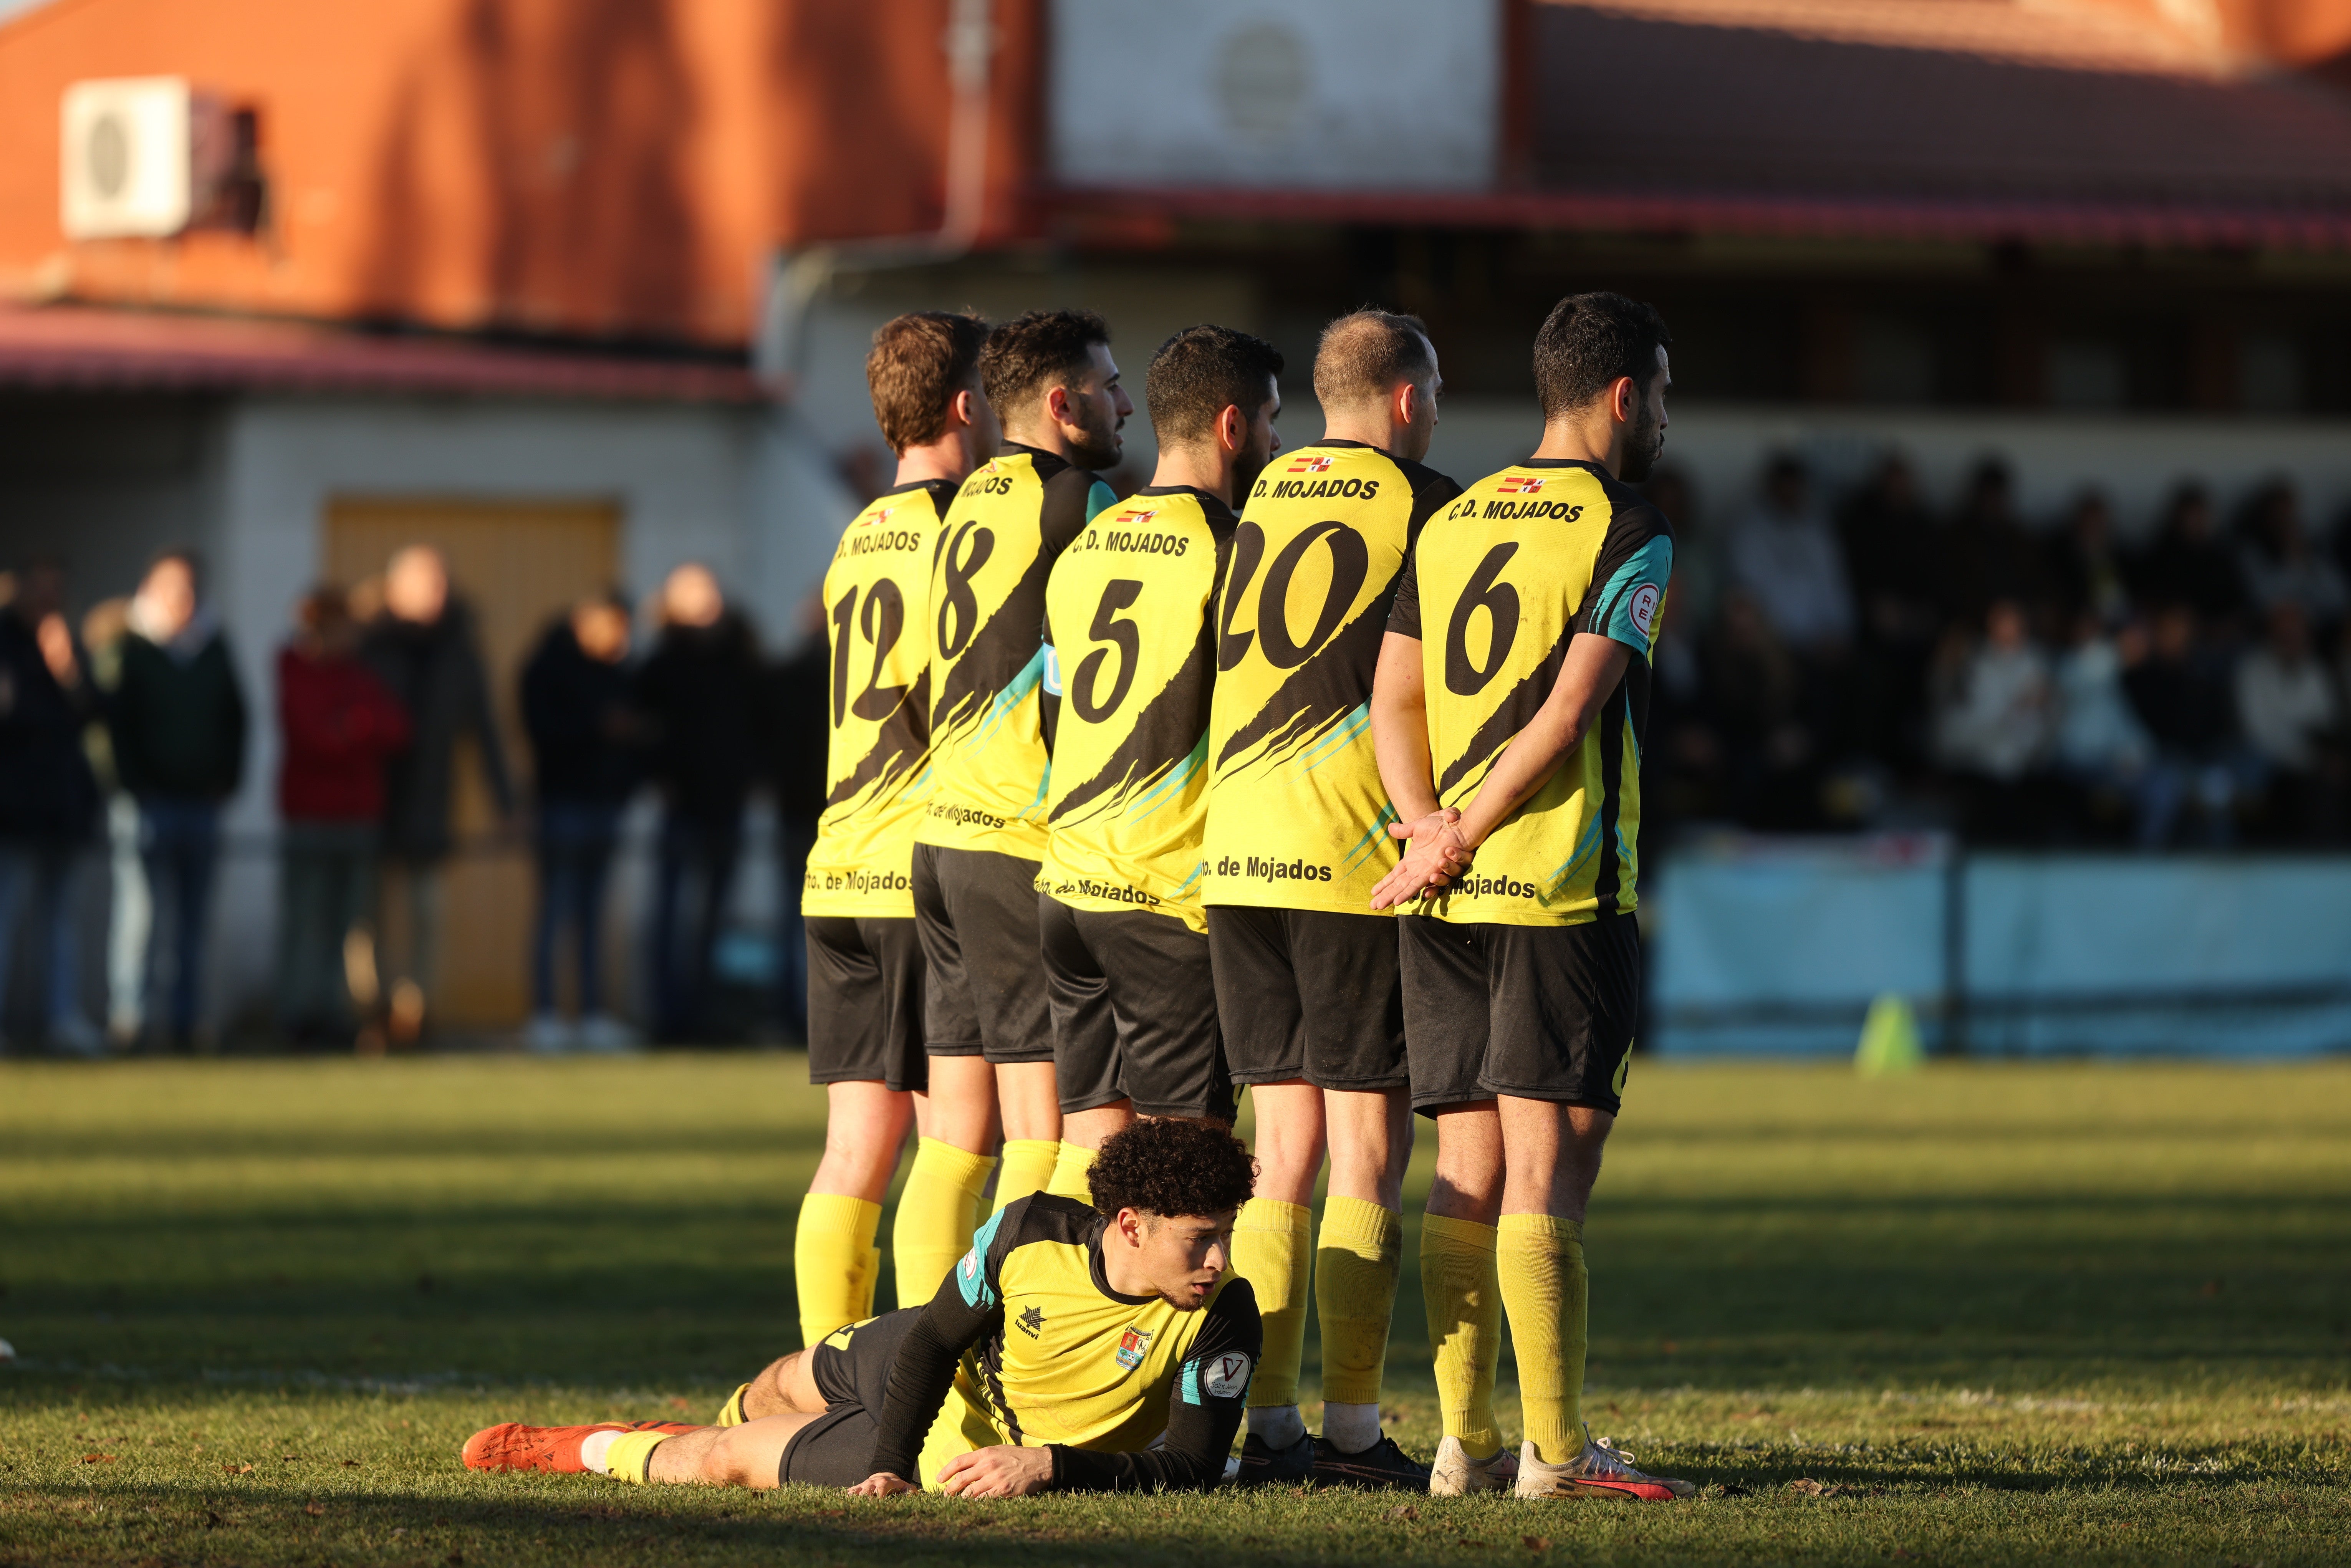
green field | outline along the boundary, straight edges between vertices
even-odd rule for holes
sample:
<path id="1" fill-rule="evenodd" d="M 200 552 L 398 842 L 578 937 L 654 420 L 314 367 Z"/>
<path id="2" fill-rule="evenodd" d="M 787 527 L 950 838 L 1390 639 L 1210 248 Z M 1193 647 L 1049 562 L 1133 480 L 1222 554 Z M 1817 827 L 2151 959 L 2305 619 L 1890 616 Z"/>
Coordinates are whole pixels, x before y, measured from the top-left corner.
<path id="1" fill-rule="evenodd" d="M 1876 1082 L 1834 1070 L 1651 1066 L 1637 1071 L 1591 1219 L 1593 1425 L 1655 1467 L 1706 1483 L 1701 1500 L 1670 1507 L 1290 1493 L 994 1503 L 629 1488 L 594 1477 L 476 1478 L 456 1465 L 457 1445 L 482 1424 L 707 1413 L 731 1385 L 796 1340 L 789 1263 L 794 1207 L 820 1142 L 820 1109 L 796 1055 L 667 1056 L 614 1062 L 451 1057 L 406 1061 L 0 1065 L 0 1330 L 19 1354 L 0 1370 L 0 1563 L 863 1564 L 1454 1563 L 2033 1562 L 2344 1563 L 2351 1548 L 2351 1068 L 1968 1067 Z M 1424 1457 L 1437 1436 L 1420 1307 L 1409 1262 L 1391 1361 L 1391 1424 Z M 1432 1152 L 1424 1141 L 1407 1207 L 1416 1207 Z"/>

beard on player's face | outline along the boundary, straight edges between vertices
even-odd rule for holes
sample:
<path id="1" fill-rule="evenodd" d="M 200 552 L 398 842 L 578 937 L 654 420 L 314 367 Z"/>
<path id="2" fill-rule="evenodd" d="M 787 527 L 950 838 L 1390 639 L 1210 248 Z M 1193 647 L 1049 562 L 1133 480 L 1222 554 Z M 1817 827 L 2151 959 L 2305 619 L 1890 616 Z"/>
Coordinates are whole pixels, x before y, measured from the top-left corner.
<path id="1" fill-rule="evenodd" d="M 1648 397 L 1643 397 L 1635 418 L 1627 432 L 1620 478 L 1626 484 L 1638 484 L 1649 476 L 1661 455 L 1664 443 L 1664 425 Z"/>
<path id="2" fill-rule="evenodd" d="M 1081 393 L 1073 389 L 1067 403 L 1068 418 L 1079 427 L 1077 435 L 1065 435 L 1072 448 L 1072 460 L 1080 466 L 1094 471 L 1111 467 L 1118 463 L 1123 447 L 1120 430 L 1123 421 L 1115 413 L 1112 398 L 1102 389 Z"/>

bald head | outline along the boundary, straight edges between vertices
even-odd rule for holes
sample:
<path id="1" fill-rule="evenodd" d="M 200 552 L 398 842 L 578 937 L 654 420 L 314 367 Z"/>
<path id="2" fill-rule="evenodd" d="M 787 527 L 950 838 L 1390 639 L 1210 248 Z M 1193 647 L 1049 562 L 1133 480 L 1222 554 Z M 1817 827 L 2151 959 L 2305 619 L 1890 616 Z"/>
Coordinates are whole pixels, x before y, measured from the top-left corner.
<path id="1" fill-rule="evenodd" d="M 1426 455 L 1437 421 L 1436 402 L 1441 384 L 1436 354 L 1423 322 L 1416 317 L 1367 308 L 1332 321 L 1322 336 L 1313 372 L 1313 389 L 1325 414 L 1328 437 L 1361 441 L 1415 462 Z"/>

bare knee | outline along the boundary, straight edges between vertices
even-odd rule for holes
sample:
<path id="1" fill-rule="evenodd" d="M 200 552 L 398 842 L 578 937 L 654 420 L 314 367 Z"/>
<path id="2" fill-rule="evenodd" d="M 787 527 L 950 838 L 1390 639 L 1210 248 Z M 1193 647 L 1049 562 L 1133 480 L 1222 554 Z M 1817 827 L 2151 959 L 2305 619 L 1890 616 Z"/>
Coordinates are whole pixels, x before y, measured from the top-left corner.
<path id="1" fill-rule="evenodd" d="M 766 1445 L 737 1436 L 750 1431 L 747 1426 L 724 1429 L 702 1455 L 697 1479 L 704 1484 L 724 1486 L 776 1485 L 776 1474 L 756 1475 L 755 1470 Z"/>

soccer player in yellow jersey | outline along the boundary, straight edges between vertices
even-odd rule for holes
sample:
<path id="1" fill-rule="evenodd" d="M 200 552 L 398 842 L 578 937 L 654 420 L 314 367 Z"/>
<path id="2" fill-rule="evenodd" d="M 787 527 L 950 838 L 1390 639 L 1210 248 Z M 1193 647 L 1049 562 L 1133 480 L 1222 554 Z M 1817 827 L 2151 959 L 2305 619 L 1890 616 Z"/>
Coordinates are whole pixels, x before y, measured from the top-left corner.
<path id="1" fill-rule="evenodd" d="M 1152 483 L 1092 520 L 1054 566 L 1047 594 L 1046 717 L 1053 760 L 1046 810 L 1050 833 L 1037 885 L 1042 958 L 1050 985 L 1067 1167 L 1057 1167 L 1054 1191 L 1070 1190 L 1096 1146 L 1136 1115 L 1231 1122 L 1234 1112 L 1200 895 L 1207 728 L 1215 677 L 1212 616 L 1237 523 L 1232 506 L 1278 450 L 1280 353 L 1265 341 L 1228 328 L 1203 324 L 1175 334 L 1153 356 L 1144 390 L 1160 452 Z"/>
<path id="2" fill-rule="evenodd" d="M 931 774 L 913 856 L 914 904 L 926 962 L 925 1026 L 932 1095 L 930 1136 L 983 1161 L 1003 1137 L 998 1208 L 1048 1183 L 1061 1150 L 1051 1029 L 1039 946 L 1035 881 L 1045 848 L 1048 761 L 1040 717 L 1045 587 L 1055 560 L 1093 516 L 1115 498 L 1094 474 L 1118 461 L 1124 419 L 1133 412 L 1101 317 L 1081 309 L 1029 312 L 997 329 L 980 360 L 982 382 L 1007 438 L 1001 454 L 966 479 L 943 525 L 928 596 L 932 661 Z"/>
<path id="3" fill-rule="evenodd" d="M 931 1301 L 856 1323 L 774 1364 L 751 1383 L 753 1420 L 732 1427 L 604 1423 L 562 1428 L 501 1425 L 474 1434 L 462 1451 L 468 1469 L 603 1473 L 632 1482 L 837 1486 L 875 1497 L 927 1489 L 975 1499 L 1044 1492 L 1208 1488 L 1222 1479 L 1259 1347 L 1260 1325 L 1249 1282 L 1228 1272 L 1229 1229 L 1253 1179 L 1249 1155 L 1227 1130 L 1194 1122 L 1145 1120 L 1106 1142 L 1091 1170 L 1088 1201 L 1033 1193 L 991 1218 Z"/>
<path id="4" fill-rule="evenodd" d="M 805 872 L 802 897 L 809 961 L 810 1076 L 828 1094 L 826 1149 L 799 1211 L 794 1269 L 804 1344 L 813 1344 L 841 1324 L 872 1315 L 876 1280 L 878 1218 L 910 1118 L 926 1124 L 923 955 L 916 936 L 910 868 L 930 730 L 929 586 L 940 525 L 962 479 L 998 451 L 998 426 L 979 386 L 978 361 L 989 328 L 975 317 L 918 311 L 893 319 L 876 332 L 866 367 L 877 423 L 899 459 L 893 486 L 861 511 L 844 531 L 822 586 L 831 637 L 827 800 Z M 900 1302 L 925 1301 L 967 1243 L 991 1160 L 925 1136 L 900 1201 L 893 1239 Z"/>
<path id="5" fill-rule="evenodd" d="M 1407 550 L 1431 512 L 1460 493 L 1455 483 L 1422 465 L 1437 424 L 1440 371 L 1421 321 L 1369 308 L 1333 321 L 1323 334 L 1313 372 L 1326 434 L 1272 464 L 1249 493 L 1217 622 L 1217 685 L 1209 736 L 1205 902 L 1223 1031 L 1235 1078 L 1254 1094 L 1259 1185 L 1236 1231 L 1236 1267 L 1253 1281 L 1267 1326 L 1266 1357 L 1252 1394 L 1240 1478 L 1426 1489 L 1429 1473 L 1382 1436 L 1378 1404 L 1400 1260 L 1402 1180 L 1412 1145 L 1395 918 L 1370 909 L 1371 894 L 1396 860 L 1386 827 L 1395 818 L 1372 746 L 1368 708 L 1382 637 Z M 1297 1409 L 1311 1261 L 1322 1334 L 1323 1433 L 1311 1439 Z M 1319 1246 L 1310 1252 L 1311 1205 L 1327 1149 L 1332 1170 Z"/>
<path id="6" fill-rule="evenodd" d="M 1447 1495 L 1514 1486 L 1520 1497 L 1598 1496 L 1667 1500 L 1694 1491 L 1687 1481 L 1643 1474 L 1617 1449 L 1591 1440 L 1581 1412 L 1589 1311 L 1582 1230 L 1604 1140 L 1620 1108 L 1642 985 L 1636 912 L 1641 748 L 1651 655 L 1673 561 L 1671 525 L 1629 486 L 1647 476 L 1665 440 L 1668 335 L 1654 309 L 1611 293 L 1562 299 L 1537 334 L 1532 365 L 1545 423 L 1534 456 L 1476 483 L 1429 521 L 1405 566 L 1382 651 L 1371 713 L 1381 770 L 1410 844 L 1372 903 L 1406 911 L 1397 922 L 1413 1103 L 1438 1125 L 1437 1168 L 1426 1214 L 1444 1248 L 1422 1254 L 1444 1429 L 1429 1490 Z M 1510 1319 L 1526 1430 L 1515 1464 L 1500 1442 L 1491 1399 L 1500 1311 Z"/>

